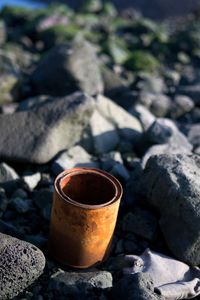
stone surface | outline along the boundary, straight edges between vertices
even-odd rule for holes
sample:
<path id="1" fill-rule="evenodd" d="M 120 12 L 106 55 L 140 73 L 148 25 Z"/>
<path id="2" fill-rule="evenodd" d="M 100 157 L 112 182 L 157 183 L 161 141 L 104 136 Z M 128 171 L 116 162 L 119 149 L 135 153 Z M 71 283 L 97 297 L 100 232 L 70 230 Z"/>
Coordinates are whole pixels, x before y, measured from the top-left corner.
<path id="1" fill-rule="evenodd" d="M 41 216 L 45 219 L 49 221 L 50 220 L 51 210 L 53 199 L 53 194 L 52 190 L 45 188 L 35 191 L 33 200 L 36 206 L 39 208 Z"/>
<path id="2" fill-rule="evenodd" d="M 183 95 L 176 95 L 174 99 L 170 115 L 171 115 L 172 118 L 178 118 L 187 113 L 191 111 L 194 107 L 194 103 L 191 98 Z"/>
<path id="3" fill-rule="evenodd" d="M 77 92 L 67 97 L 59 98 L 44 104 L 29 111 L 22 111 L 9 115 L 0 115 L 0 157 L 11 160 L 38 163 L 45 163 L 52 159 L 60 151 L 72 146 L 80 139 L 83 129 L 87 123 L 93 109 L 93 99 L 81 93 Z"/>
<path id="4" fill-rule="evenodd" d="M 110 272 L 106 271 L 100 271 L 94 269 L 94 270 L 71 272 L 65 272 L 61 270 L 56 273 L 52 275 L 48 286 L 48 290 L 55 296 L 64 299 L 68 298 L 73 299 L 90 299 L 95 300 L 97 296 L 94 294 L 95 290 L 98 296 L 99 292 L 111 288 L 113 284 L 112 281 L 112 276 Z"/>
<path id="5" fill-rule="evenodd" d="M 99 93 L 103 91 L 103 84 L 99 68 L 95 47 L 90 43 L 78 38 L 74 40 L 70 46 L 64 45 L 60 45 L 52 49 L 41 61 L 36 69 L 33 73 L 31 79 L 34 91 L 40 94 L 63 96 L 77 90 L 81 90 L 91 95 Z"/>
<path id="6" fill-rule="evenodd" d="M 154 292 L 154 287 L 153 282 L 149 274 L 141 273 L 135 273 L 137 274 L 127 275 L 123 276 L 121 280 L 118 281 L 113 290 L 113 293 L 114 299 L 119 300 L 123 300 L 125 296 L 127 300 L 131 300 L 135 299 L 140 300 L 164 300 L 164 298 L 155 293 Z"/>
<path id="7" fill-rule="evenodd" d="M 150 147 L 146 152 L 142 159 L 142 164 L 143 168 L 144 168 L 146 164 L 150 157 L 157 155 L 166 154 L 176 155 L 177 154 L 191 154 L 191 152 L 189 149 L 182 147 L 180 148 L 175 145 L 175 146 L 167 144 L 164 144 L 160 145 L 155 145 Z"/>
<path id="8" fill-rule="evenodd" d="M 186 134 L 189 141 L 192 145 L 196 148 L 200 146 L 200 124 L 193 124 L 186 127 Z"/>
<path id="9" fill-rule="evenodd" d="M 142 127 L 138 119 L 116 104 L 111 100 L 101 95 L 100 94 L 97 98 L 97 103 L 96 108 L 99 113 L 105 118 L 113 124 L 117 130 L 121 138 L 121 139 L 130 141 L 131 142 L 136 144 L 139 139 L 140 139 L 142 131 Z"/>
<path id="10" fill-rule="evenodd" d="M 163 94 L 155 94 L 147 92 L 142 92 L 140 96 L 140 103 L 144 105 L 157 117 L 166 117 L 170 111 L 172 106 L 172 104 L 171 99 L 167 96 Z"/>
<path id="11" fill-rule="evenodd" d="M 39 249 L 32 245 L 26 242 L 17 239 L 7 235 L 0 233 L 0 299 L 11 299 L 26 288 L 36 280 L 40 276 L 43 271 L 45 264 L 45 259 L 43 253 Z"/>
<path id="12" fill-rule="evenodd" d="M 14 210 L 20 214 L 24 214 L 28 212 L 33 208 L 32 204 L 32 200 L 30 199 L 29 199 L 14 198 L 10 200 L 9 206 Z"/>
<path id="13" fill-rule="evenodd" d="M 131 110 L 130 108 L 130 112 L 131 114 L 136 116 L 140 121 L 144 130 L 147 130 L 153 123 L 156 119 L 154 115 L 143 105 L 139 104 L 136 104 Z"/>
<path id="14" fill-rule="evenodd" d="M 151 140 L 154 139 L 154 141 L 161 142 L 164 138 L 165 140 L 166 138 L 167 142 L 161 145 L 159 145 L 153 146 L 148 149 L 143 157 L 142 162 L 142 164 L 144 167 L 149 158 L 150 157 L 154 155 L 168 153 L 172 154 L 185 153 L 191 153 L 192 149 L 193 148 L 191 143 L 187 140 L 187 138 L 184 134 L 180 132 L 176 125 L 172 120 L 165 118 L 160 118 L 155 121 L 155 122 L 154 126 L 159 127 L 160 130 L 158 132 L 151 130 Z M 167 139 L 166 132 L 166 128 L 170 128 L 169 129 L 171 136 Z"/>
<path id="15" fill-rule="evenodd" d="M 54 101 L 55 99 L 55 98 L 50 96 L 44 95 L 40 95 L 38 96 L 32 97 L 24 100 L 20 102 L 18 107 L 17 110 L 18 111 L 24 111 L 32 109 L 42 105 L 50 101 Z"/>
<path id="16" fill-rule="evenodd" d="M 67 272 L 62 271 L 62 270 L 56 274 L 52 276 L 52 280 L 54 288 L 58 288 L 63 285 L 70 286 L 82 284 L 84 284 L 90 288 L 104 289 L 113 287 L 112 286 L 112 276 L 110 272 L 104 271 L 100 271 L 96 269 L 96 270 L 87 271 Z M 49 284 L 52 285 L 52 283 Z"/>
<path id="17" fill-rule="evenodd" d="M 191 85 L 181 86 L 178 88 L 178 92 L 181 94 L 183 94 L 189 97 L 193 100 L 196 105 L 200 106 L 200 84 L 194 84 L 196 85 Z"/>
<path id="18" fill-rule="evenodd" d="M 4 188 L 8 193 L 13 193 L 13 191 L 17 188 L 18 180 L 19 182 L 19 177 L 15 170 L 5 163 L 0 163 L 0 186 Z"/>
<path id="19" fill-rule="evenodd" d="M 41 179 L 41 175 L 38 171 L 37 173 L 34 173 L 24 174 L 22 178 L 29 190 L 32 190 L 36 188 L 38 184 Z"/>
<path id="20" fill-rule="evenodd" d="M 166 90 L 166 85 L 162 77 L 155 75 L 149 74 L 151 73 L 145 73 L 147 74 L 142 74 L 141 79 L 141 80 L 137 85 L 138 88 L 142 91 L 154 94 L 163 94 Z"/>
<path id="21" fill-rule="evenodd" d="M 148 129 L 145 134 L 145 139 L 146 137 L 147 141 L 153 144 L 164 144 L 168 142 L 173 134 L 173 132 L 172 128 L 166 125 L 161 122 L 160 123 L 158 118 Z"/>
<path id="22" fill-rule="evenodd" d="M 5 163 L 1 163 L 0 166 L 0 184 L 7 183 L 5 182 L 13 181 L 17 179 L 19 179 L 19 177 L 15 170 Z"/>
<path id="23" fill-rule="evenodd" d="M 99 166 L 98 162 L 93 160 L 91 155 L 82 148 L 82 147 L 78 145 L 71 148 L 67 151 L 62 153 L 53 163 L 52 166 L 52 170 L 56 175 L 65 170 L 77 167 L 83 167 L 98 168 Z"/>
<path id="24" fill-rule="evenodd" d="M 5 42 L 7 37 L 6 26 L 5 28 L 5 24 L 1 19 L 0 24 L 0 45 L 3 45 Z"/>
<path id="25" fill-rule="evenodd" d="M 160 225 L 166 241 L 169 248 L 176 257 L 183 261 L 192 265 L 200 265 L 200 239 L 199 235 L 200 225 L 200 213 L 199 209 L 200 197 L 200 191 L 198 182 L 200 166 L 200 160 L 198 156 L 181 154 L 177 155 L 166 155 L 162 155 L 153 157 L 149 160 L 145 169 L 145 174 L 143 183 L 146 188 L 146 195 L 149 203 L 150 203 L 157 209 L 160 214 Z"/>
<path id="26" fill-rule="evenodd" d="M 120 141 L 120 139 L 117 131 L 114 125 L 103 116 L 96 110 L 95 111 L 90 120 L 90 128 L 92 136 L 93 146 L 95 153 L 100 154 L 101 154 L 114 150 L 119 145 Z"/>
<path id="27" fill-rule="evenodd" d="M 129 212 L 124 218 L 123 223 L 123 230 L 127 232 L 131 232 L 141 237 L 151 241 L 156 239 L 157 232 L 158 226 L 156 217 L 146 210 L 141 209 L 139 208 L 135 208 L 133 212 Z"/>

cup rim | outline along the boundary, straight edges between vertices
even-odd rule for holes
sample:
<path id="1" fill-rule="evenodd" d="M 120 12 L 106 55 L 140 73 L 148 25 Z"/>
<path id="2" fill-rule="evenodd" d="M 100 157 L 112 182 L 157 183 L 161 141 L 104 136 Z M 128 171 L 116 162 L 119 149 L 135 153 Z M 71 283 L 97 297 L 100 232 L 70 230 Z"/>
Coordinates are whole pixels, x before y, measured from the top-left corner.
<path id="1" fill-rule="evenodd" d="M 79 168 L 74 168 L 61 172 L 56 178 L 54 182 L 54 187 L 56 191 L 59 195 L 65 202 L 75 206 L 87 209 L 92 209 L 105 208 L 113 204 L 118 201 L 121 197 L 123 193 L 123 189 L 121 183 L 112 175 L 107 172 L 101 170 L 96 168 L 92 168 L 83 167 Z M 88 174 L 86 173 L 95 174 L 96 174 L 107 179 L 114 187 L 115 191 L 115 193 L 112 199 L 106 202 L 101 204 L 95 205 L 84 204 L 79 202 L 72 199 L 64 193 L 62 188 L 61 187 L 61 181 L 65 178 L 69 176 L 71 176 L 79 174 Z"/>

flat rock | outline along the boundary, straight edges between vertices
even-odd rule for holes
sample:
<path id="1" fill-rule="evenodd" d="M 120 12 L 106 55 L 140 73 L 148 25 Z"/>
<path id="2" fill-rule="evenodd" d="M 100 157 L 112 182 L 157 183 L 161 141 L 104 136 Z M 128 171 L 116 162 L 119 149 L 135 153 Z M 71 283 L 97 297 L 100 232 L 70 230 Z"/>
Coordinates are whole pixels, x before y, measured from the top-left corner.
<path id="1" fill-rule="evenodd" d="M 200 265 L 200 238 L 199 234 L 200 230 L 200 190 L 199 186 L 200 166 L 200 159 L 198 156 L 181 154 L 177 155 L 172 155 L 164 154 L 150 158 L 145 169 L 143 183 L 146 188 L 146 195 L 148 202 L 156 208 L 160 214 L 160 226 L 164 235 L 167 245 L 174 255 L 177 258 L 191 265 Z"/>
<path id="2" fill-rule="evenodd" d="M 67 272 L 61 271 L 56 274 L 52 276 L 53 286 L 57 287 L 60 285 L 65 285 L 69 286 L 72 285 L 86 284 L 89 288 L 93 288 L 104 289 L 112 287 L 112 276 L 110 272 L 104 271 L 95 270 L 93 271 L 85 271 L 71 272 Z"/>
<path id="3" fill-rule="evenodd" d="M 103 82 L 101 76 L 95 47 L 91 43 L 79 38 L 73 41 L 71 45 L 59 45 L 52 49 L 40 62 L 38 66 L 31 76 L 31 80 L 34 91 L 38 94 L 44 94 L 56 96 L 63 96 L 78 90 L 82 90 L 90 95 L 94 95 L 103 91 Z"/>
<path id="4" fill-rule="evenodd" d="M 10 299 L 12 298 L 21 292 L 31 284 L 42 274 L 45 264 L 45 259 L 43 253 L 36 247 L 29 243 L 23 241 L 4 234 L 0 233 L 0 299 Z"/>
<path id="5" fill-rule="evenodd" d="M 154 292 L 154 286 L 153 281 L 150 275 L 146 273 L 135 273 L 137 274 L 126 275 L 122 277 L 122 279 L 117 282 L 113 289 L 113 293 L 114 299 L 119 300 L 124 300 L 124 296 L 127 300 L 135 300 L 133 299 L 142 300 L 164 300 L 164 298 L 155 293 Z"/>
<path id="6" fill-rule="evenodd" d="M 52 170 L 56 175 L 65 170 L 77 167 L 83 167 L 98 168 L 99 166 L 98 162 L 93 160 L 91 155 L 79 145 L 77 145 L 64 152 L 53 162 L 52 166 Z"/>
<path id="7" fill-rule="evenodd" d="M 56 273 L 52 275 L 48 287 L 48 291 L 56 297 L 64 299 L 68 298 L 73 299 L 83 299 L 85 300 L 90 299 L 95 300 L 97 296 L 95 295 L 95 291 L 99 294 L 100 292 L 112 287 L 112 276 L 110 272 L 104 271 L 94 270 L 71 272 L 65 272 L 61 270 Z"/>
<path id="8" fill-rule="evenodd" d="M 69 96 L 55 99 L 40 106 L 37 106 L 31 110 L 21 111 L 8 115 L 0 115 L 0 158 L 15 161 L 21 161 L 41 164 L 49 161 L 62 150 L 69 148 L 79 141 L 84 127 L 87 125 L 89 118 L 93 110 L 93 99 L 80 92 L 78 92 Z"/>

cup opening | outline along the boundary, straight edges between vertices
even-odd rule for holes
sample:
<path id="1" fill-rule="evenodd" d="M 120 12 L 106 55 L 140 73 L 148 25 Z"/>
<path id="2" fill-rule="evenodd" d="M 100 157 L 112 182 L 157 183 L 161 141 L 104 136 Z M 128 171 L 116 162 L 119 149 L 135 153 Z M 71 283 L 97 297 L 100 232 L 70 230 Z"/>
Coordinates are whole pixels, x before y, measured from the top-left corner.
<path id="1" fill-rule="evenodd" d="M 61 179 L 60 184 L 61 189 L 65 197 L 71 200 L 81 204 L 88 205 L 102 205 L 111 201 L 116 197 L 117 191 L 116 185 L 112 182 L 109 178 L 102 174 L 98 174 L 97 172 L 79 172 L 77 173 L 70 173 Z"/>

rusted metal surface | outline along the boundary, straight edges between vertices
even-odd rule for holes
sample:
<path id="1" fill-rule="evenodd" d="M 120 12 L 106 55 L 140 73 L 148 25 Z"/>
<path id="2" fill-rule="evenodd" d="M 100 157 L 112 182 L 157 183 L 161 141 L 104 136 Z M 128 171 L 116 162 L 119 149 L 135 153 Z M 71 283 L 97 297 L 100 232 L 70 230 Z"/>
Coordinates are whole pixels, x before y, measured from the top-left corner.
<path id="1" fill-rule="evenodd" d="M 116 178 L 105 172 L 97 169 L 83 168 L 75 168 L 70 170 L 62 172 L 55 180 L 55 189 L 51 220 L 49 240 L 49 248 L 52 255 L 61 263 L 75 267 L 82 268 L 86 268 L 96 264 L 105 260 L 108 256 L 113 234 L 115 228 L 122 191 L 121 185 Z"/>

